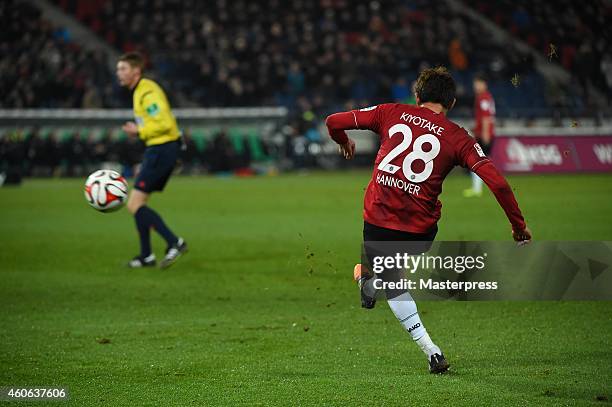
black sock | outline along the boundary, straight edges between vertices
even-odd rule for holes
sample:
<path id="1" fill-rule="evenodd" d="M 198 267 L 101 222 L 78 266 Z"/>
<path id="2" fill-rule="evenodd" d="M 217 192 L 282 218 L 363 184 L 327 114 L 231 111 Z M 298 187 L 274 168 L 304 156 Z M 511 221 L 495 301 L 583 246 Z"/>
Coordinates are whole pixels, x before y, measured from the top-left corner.
<path id="1" fill-rule="evenodd" d="M 142 206 L 137 212 L 136 215 L 142 217 L 148 225 L 153 227 L 166 241 L 169 247 L 177 243 L 178 239 L 167 226 L 157 212 L 146 206 Z"/>
<path id="2" fill-rule="evenodd" d="M 140 256 L 144 258 L 150 255 L 151 251 L 150 230 L 151 224 L 146 215 L 146 211 L 144 212 L 141 210 L 146 207 L 141 207 L 134 215 L 135 220 L 140 239 L 140 245 L 141 247 Z"/>

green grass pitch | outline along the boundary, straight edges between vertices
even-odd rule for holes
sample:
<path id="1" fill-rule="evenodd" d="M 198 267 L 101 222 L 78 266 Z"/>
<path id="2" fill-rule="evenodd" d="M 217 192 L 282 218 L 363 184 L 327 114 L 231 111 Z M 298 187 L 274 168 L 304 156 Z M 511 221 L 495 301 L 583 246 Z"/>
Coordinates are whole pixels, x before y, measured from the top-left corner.
<path id="1" fill-rule="evenodd" d="M 71 401 L 52 405 L 168 406 L 223 405 L 607 405 L 596 397 L 612 399 L 612 302 L 425 302 L 418 305 L 431 337 L 443 348 L 453 367 L 450 375 L 428 375 L 426 359 L 402 329 L 384 302 L 371 311 L 360 309 L 358 290 L 352 280 L 352 267 L 359 259 L 362 195 L 370 175 L 366 171 L 238 179 L 175 177 L 163 195 L 154 195 L 151 204 L 190 245 L 191 251 L 169 270 L 129 271 L 122 265 L 138 251 L 134 224 L 126 210 L 105 215 L 88 208 L 82 193 L 82 180 L 28 180 L 19 188 L 0 188 L 0 386 L 64 386 L 70 389 Z M 612 240 L 612 184 L 610 175 L 510 176 L 518 199 L 536 240 Z M 469 178 L 456 174 L 445 182 L 439 240 L 510 240 L 510 226 L 490 193 L 477 200 L 465 200 L 460 193 L 469 183 Z M 165 247 L 156 236 L 153 243 L 159 258 Z"/>

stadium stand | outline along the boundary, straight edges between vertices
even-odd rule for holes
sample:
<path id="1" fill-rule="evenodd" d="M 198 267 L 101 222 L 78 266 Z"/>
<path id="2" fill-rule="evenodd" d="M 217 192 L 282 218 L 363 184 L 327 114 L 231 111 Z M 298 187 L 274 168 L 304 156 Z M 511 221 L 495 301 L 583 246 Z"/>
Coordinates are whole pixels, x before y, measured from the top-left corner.
<path id="1" fill-rule="evenodd" d="M 3 56 L 0 62 L 0 91 L 3 96 L 0 100 L 0 107 L 6 108 L 55 107 L 116 107 L 118 98 L 113 93 L 114 76 L 107 67 L 107 56 L 101 51 L 86 51 L 75 42 L 70 32 L 62 27 L 56 27 L 42 17 L 40 11 L 28 3 L 9 0 L 0 2 L 0 23 L 3 28 L 0 37 L 0 46 Z"/>
<path id="2" fill-rule="evenodd" d="M 323 0 L 318 2 L 300 1 L 273 1 L 267 4 L 243 1 L 217 1 L 207 2 L 162 0 L 154 2 L 106 0 L 89 1 L 57 0 L 60 5 L 121 51 L 140 50 L 149 54 L 151 64 L 172 94 L 184 94 L 200 106 L 283 105 L 299 111 L 312 110 L 316 113 L 350 105 L 363 106 L 393 99 L 405 100 L 410 98 L 410 85 L 420 68 L 427 65 L 445 64 L 451 66 L 461 86 L 457 114 L 469 115 L 472 77 L 475 71 L 489 72 L 502 95 L 499 104 L 499 115 L 547 114 L 547 95 L 530 57 L 522 54 L 506 44 L 497 44 L 482 27 L 450 12 L 445 2 L 410 1 L 356 2 Z M 521 74 L 524 85 L 520 97 L 510 82 L 511 76 Z"/>
<path id="3" fill-rule="evenodd" d="M 610 95 L 612 60 L 602 52 L 609 49 L 609 35 L 602 18 L 591 14 L 594 7 L 580 7 L 576 0 L 563 1 L 580 22 L 577 29 L 560 20 L 553 31 L 538 24 L 555 6 L 524 1 L 518 11 L 504 13 L 503 4 L 509 11 L 513 2 L 507 1 L 494 9 L 481 0 L 471 0 L 464 2 L 543 53 L 547 53 L 550 42 L 557 44 L 559 62 L 573 74 L 573 83 L 562 87 L 547 83 L 534 67 L 532 57 L 520 52 L 510 44 L 500 44 L 480 25 L 450 10 L 446 2 L 409 1 L 357 2 L 322 0 L 317 2 L 276 0 L 265 5 L 259 2 L 217 0 L 209 2 L 160 0 L 154 2 L 107 0 L 55 0 L 56 4 L 71 14 L 119 51 L 140 50 L 147 54 L 152 73 L 164 85 L 173 100 L 191 101 L 193 106 L 247 106 L 280 105 L 289 107 L 299 115 L 307 111 L 320 115 L 345 106 L 363 106 L 390 100 L 410 101 L 412 80 L 422 66 L 441 64 L 450 66 L 460 85 L 456 116 L 469 116 L 471 108 L 471 78 L 476 71 L 490 75 L 492 92 L 497 96 L 498 115 L 502 117 L 533 117 L 551 116 L 555 110 L 571 116 L 592 115 L 593 102 L 588 91 L 590 84 Z M 68 30 L 52 26 L 31 6 L 10 7 L 11 0 L 0 7 L 3 20 L 10 29 L 4 34 L 3 47 L 11 57 L 5 59 L 2 68 L 2 90 L 9 96 L 2 101 L 4 107 L 118 107 L 127 105 L 118 91 L 102 54 L 83 51 L 72 39 Z M 587 39 L 603 32 L 600 49 L 589 50 L 581 46 L 582 32 L 588 33 Z M 520 92 L 511 82 L 513 75 L 521 76 Z M 31 81 L 16 81 L 20 74 L 36 78 Z M 23 27 L 28 27 L 29 36 L 19 36 Z"/>
<path id="4" fill-rule="evenodd" d="M 450 9 L 450 0 L 440 2 L 393 0 L 386 1 L 302 0 L 260 2 L 215 0 L 204 2 L 192 0 L 121 1 L 117 0 L 52 0 L 54 4 L 80 22 L 119 52 L 139 50 L 148 57 L 148 72 L 164 86 L 175 107 L 288 106 L 287 124 L 277 129 L 273 148 L 259 131 L 228 127 L 213 129 L 183 124 L 188 148 L 184 158 L 185 173 L 233 171 L 254 162 L 265 162 L 271 155 L 290 158 L 298 166 L 308 164 L 298 153 L 311 144 L 323 143 L 319 128 L 323 117 L 331 111 L 391 101 L 411 102 L 411 81 L 423 67 L 441 64 L 449 66 L 458 82 L 458 104 L 452 117 L 469 118 L 472 114 L 472 76 L 477 72 L 487 73 L 501 119 L 548 117 L 598 117 L 597 94 L 612 99 L 612 38 L 607 23 L 612 9 L 601 0 L 586 4 L 573 0 L 562 0 L 556 3 L 519 1 L 499 1 L 494 8 L 484 0 L 464 0 L 460 3 L 480 13 L 515 38 L 524 42 L 572 74 L 569 84 L 551 83 L 537 68 L 532 55 L 518 50 L 509 40 L 501 44 L 484 25 Z M 68 29 L 46 20 L 34 2 L 8 0 L 0 3 L 0 22 L 4 26 L 0 39 L 3 57 L 0 63 L 0 108 L 87 108 L 130 107 L 129 94 L 117 86 L 108 55 L 101 51 L 88 51 Z M 0 161 L 5 167 L 20 161 L 26 175 L 78 175 L 107 161 L 119 163 L 128 172 L 140 156 L 140 146 L 130 144 L 123 133 L 103 127 L 16 127 L 11 124 L 0 129 Z M 567 12 L 567 19 L 553 18 L 560 6 Z M 512 83 L 513 76 L 520 76 L 520 87 Z"/>
<path id="5" fill-rule="evenodd" d="M 612 5 L 608 2 L 600 0 L 587 1 L 563 0 L 552 2 L 536 2 L 524 0 L 503 0 L 493 3 L 480 0 L 464 0 L 464 2 L 540 52 L 548 57 L 551 62 L 557 63 L 573 74 L 570 92 L 574 92 L 574 103 L 584 102 L 591 106 L 595 104 L 594 97 L 598 91 L 606 96 L 608 104 L 612 99 L 612 31 L 609 22 L 612 17 Z"/>

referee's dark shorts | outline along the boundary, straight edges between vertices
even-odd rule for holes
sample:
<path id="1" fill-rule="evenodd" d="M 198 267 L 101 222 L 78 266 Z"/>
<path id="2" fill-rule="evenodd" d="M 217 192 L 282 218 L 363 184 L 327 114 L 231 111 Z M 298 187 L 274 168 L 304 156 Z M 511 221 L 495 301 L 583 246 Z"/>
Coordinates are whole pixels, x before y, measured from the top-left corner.
<path id="1" fill-rule="evenodd" d="M 164 188 L 174 169 L 179 158 L 180 150 L 180 142 L 177 140 L 162 144 L 150 146 L 145 149 L 144 156 L 140 171 L 135 180 L 134 188 L 146 193 L 150 193 L 154 191 L 163 191 Z"/>

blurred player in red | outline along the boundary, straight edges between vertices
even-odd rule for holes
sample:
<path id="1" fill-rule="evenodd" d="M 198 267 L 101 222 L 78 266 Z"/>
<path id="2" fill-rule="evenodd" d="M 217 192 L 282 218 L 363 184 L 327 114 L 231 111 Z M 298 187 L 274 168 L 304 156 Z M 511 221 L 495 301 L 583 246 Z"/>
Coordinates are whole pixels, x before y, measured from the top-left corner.
<path id="1" fill-rule="evenodd" d="M 474 77 L 473 86 L 475 97 L 474 107 L 475 121 L 475 125 L 473 132 L 476 140 L 486 155 L 489 155 L 493 147 L 495 132 L 495 102 L 488 88 L 486 80 L 483 75 L 479 74 Z M 464 190 L 464 197 L 480 197 L 482 194 L 482 179 L 475 173 L 471 172 L 472 184 L 472 188 Z"/>
<path id="2" fill-rule="evenodd" d="M 415 87 L 416 105 L 386 104 L 330 115 L 326 121 L 330 135 L 340 146 L 340 150 L 346 159 L 351 159 L 355 152 L 355 143 L 348 136 L 344 130 L 357 129 L 369 129 L 380 135 L 380 148 L 374 163 L 375 167 L 364 197 L 364 242 L 397 241 L 433 242 L 438 229 L 437 223 L 441 215 L 441 203 L 438 199 L 445 178 L 456 164 L 468 168 L 481 177 L 494 194 L 510 222 L 514 240 L 524 243 L 530 242 L 531 236 L 511 189 L 507 182 L 484 153 L 480 145 L 462 128 L 447 119 L 446 114 L 455 104 L 456 84 L 447 70 L 442 67 L 423 70 L 418 78 Z M 444 373 L 450 366 L 440 349 L 430 338 L 419 316 L 415 302 L 406 290 L 400 290 L 391 294 L 387 291 L 387 301 L 391 309 L 400 322 L 427 356 L 431 373 Z M 375 304 L 374 278 L 370 270 L 357 264 L 353 274 L 361 289 L 362 307 L 373 308 Z"/>

